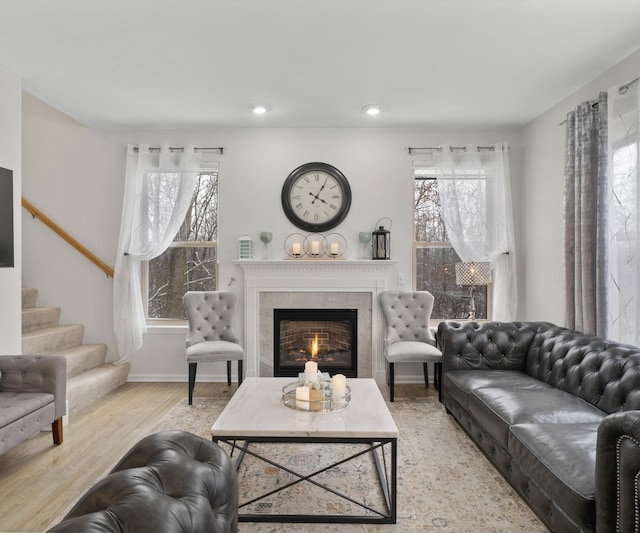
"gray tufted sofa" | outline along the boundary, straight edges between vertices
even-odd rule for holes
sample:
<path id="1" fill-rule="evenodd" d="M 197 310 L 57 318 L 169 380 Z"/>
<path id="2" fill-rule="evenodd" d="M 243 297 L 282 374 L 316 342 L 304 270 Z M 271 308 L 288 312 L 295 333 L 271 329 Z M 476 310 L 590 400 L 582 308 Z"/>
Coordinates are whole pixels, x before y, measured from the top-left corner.
<path id="1" fill-rule="evenodd" d="M 63 417 L 66 412 L 66 360 L 63 356 L 45 355 L 22 355 L 18 356 L 0 356 L 0 454 L 42 430 L 51 427 L 54 445 L 63 442 Z"/>
<path id="2" fill-rule="evenodd" d="M 49 532 L 116 533 L 228 533 L 238 531 L 238 483 L 234 465 L 224 450 L 211 441 L 185 431 L 164 431 L 144 438 L 131 448 L 108 475 L 85 493 L 61 522 L 52 528 Z"/>
<path id="3" fill-rule="evenodd" d="M 623 533 L 640 531 L 638 485 L 640 465 L 640 349 L 542 322 L 477 323 L 442 322 L 438 329 L 438 341 L 443 354 L 442 394 L 444 406 L 551 530 L 560 533 L 580 532 Z"/>

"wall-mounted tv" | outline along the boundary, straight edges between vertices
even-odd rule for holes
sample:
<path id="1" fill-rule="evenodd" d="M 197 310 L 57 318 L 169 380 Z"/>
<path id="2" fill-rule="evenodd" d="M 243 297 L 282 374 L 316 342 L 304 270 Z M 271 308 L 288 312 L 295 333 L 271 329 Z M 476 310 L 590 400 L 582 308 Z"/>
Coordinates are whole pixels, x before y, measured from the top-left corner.
<path id="1" fill-rule="evenodd" d="M 14 236 L 13 213 L 13 172 L 8 169 L 0 168 L 0 267 L 14 267 Z"/>

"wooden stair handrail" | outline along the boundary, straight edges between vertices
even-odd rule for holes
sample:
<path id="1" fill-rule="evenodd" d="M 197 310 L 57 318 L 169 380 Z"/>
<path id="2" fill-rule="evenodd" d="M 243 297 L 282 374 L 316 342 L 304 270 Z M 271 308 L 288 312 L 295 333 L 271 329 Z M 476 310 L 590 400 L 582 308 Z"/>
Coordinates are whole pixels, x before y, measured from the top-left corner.
<path id="1" fill-rule="evenodd" d="M 57 234 L 64 240 L 97 266 L 109 277 L 114 278 L 114 270 L 106 263 L 100 259 L 59 226 L 23 197 L 22 200 L 22 205 L 33 217 L 38 219 Z"/>

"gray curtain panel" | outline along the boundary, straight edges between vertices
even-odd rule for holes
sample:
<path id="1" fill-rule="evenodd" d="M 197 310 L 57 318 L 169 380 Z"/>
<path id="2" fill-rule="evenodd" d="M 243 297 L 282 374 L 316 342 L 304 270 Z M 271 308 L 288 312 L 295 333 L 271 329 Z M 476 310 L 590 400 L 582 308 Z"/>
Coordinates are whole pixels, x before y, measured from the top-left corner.
<path id="1" fill-rule="evenodd" d="M 607 337 L 607 261 L 606 257 L 607 181 L 607 93 L 602 92 L 597 100 L 582 103 L 573 111 L 568 113 L 566 122 L 565 171 L 565 200 L 564 207 L 565 229 L 565 327 L 591 334 Z"/>

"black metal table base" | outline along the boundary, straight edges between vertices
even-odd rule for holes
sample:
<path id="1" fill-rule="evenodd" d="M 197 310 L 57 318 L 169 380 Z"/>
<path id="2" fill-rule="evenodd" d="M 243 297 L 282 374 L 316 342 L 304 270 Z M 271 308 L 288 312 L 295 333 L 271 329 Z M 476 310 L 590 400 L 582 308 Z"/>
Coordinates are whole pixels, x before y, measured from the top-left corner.
<path id="1" fill-rule="evenodd" d="M 236 470 L 240 468 L 245 455 L 249 455 L 272 466 L 276 467 L 293 476 L 294 480 L 240 504 L 239 521 L 244 522 L 355 523 L 396 524 L 397 518 L 397 438 L 324 438 L 302 437 L 298 438 L 286 437 L 279 438 L 273 437 L 228 437 L 216 439 L 214 435 L 214 441 L 230 445 L 232 458 L 235 451 L 239 451 L 235 461 Z M 302 482 L 306 482 L 349 502 L 366 514 L 355 515 L 329 514 L 291 514 L 243 513 L 242 510 L 286 489 Z M 294 443 L 317 444 L 364 444 L 368 446 L 309 474 L 299 473 L 289 467 L 252 450 L 249 446 L 254 443 L 263 443 L 286 444 Z M 321 474 L 368 453 L 372 455 L 384 500 L 384 509 L 376 509 L 364 502 L 358 501 L 314 479 Z M 389 454 L 390 465 L 387 463 Z"/>

